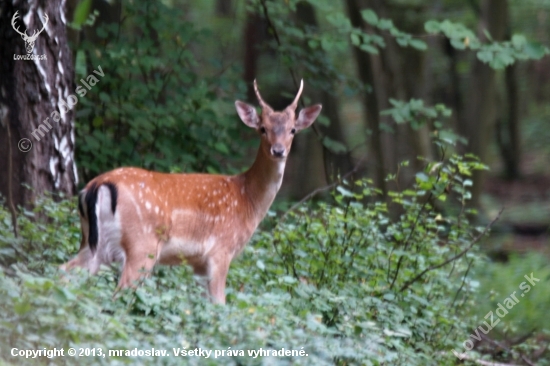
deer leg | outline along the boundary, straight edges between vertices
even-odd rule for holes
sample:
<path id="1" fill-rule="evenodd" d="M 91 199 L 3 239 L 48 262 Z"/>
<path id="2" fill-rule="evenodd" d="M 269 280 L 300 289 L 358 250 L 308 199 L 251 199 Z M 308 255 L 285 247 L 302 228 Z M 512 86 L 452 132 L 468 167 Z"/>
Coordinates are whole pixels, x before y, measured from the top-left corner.
<path id="1" fill-rule="evenodd" d="M 139 243 L 139 245 L 124 245 L 126 257 L 124 261 L 123 268 L 118 284 L 117 289 L 128 287 L 135 287 L 137 281 L 142 278 L 150 276 L 153 268 L 157 261 L 157 246 L 158 240 L 153 237 L 132 242 L 135 243 Z"/>
<path id="2" fill-rule="evenodd" d="M 208 291 L 211 298 L 214 303 L 225 304 L 225 293 L 226 279 L 229 268 L 230 260 L 223 259 L 221 260 L 211 260 L 208 266 Z"/>

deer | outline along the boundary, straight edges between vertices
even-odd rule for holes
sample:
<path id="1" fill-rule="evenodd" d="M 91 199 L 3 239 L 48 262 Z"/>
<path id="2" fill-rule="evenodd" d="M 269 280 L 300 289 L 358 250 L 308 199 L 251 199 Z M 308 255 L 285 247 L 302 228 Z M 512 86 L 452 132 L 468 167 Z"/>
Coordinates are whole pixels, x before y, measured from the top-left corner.
<path id="1" fill-rule="evenodd" d="M 244 248 L 269 210 L 281 186 L 286 163 L 295 134 L 313 124 L 323 107 L 319 104 L 303 108 L 296 117 L 297 105 L 303 89 L 303 79 L 297 94 L 291 104 L 281 111 L 276 111 L 262 99 L 255 79 L 254 90 L 262 112 L 257 114 L 255 107 L 239 100 L 235 102 L 237 114 L 245 125 L 256 130 L 260 137 L 260 144 L 254 162 L 248 170 L 234 176 L 197 173 L 185 173 L 181 174 L 156 172 L 134 167 L 122 167 L 102 174 L 91 180 L 79 194 L 78 205 L 81 227 L 81 243 L 77 256 L 60 267 L 64 272 L 76 267 L 87 269 L 92 275 L 98 273 L 100 266 L 117 262 L 123 265 L 116 290 L 136 286 L 139 280 L 150 275 L 155 264 L 170 265 L 188 264 L 206 288 L 206 294 L 213 303 L 225 304 L 226 279 L 231 262 Z"/>
<path id="2" fill-rule="evenodd" d="M 33 51 L 36 40 L 38 36 L 45 28 L 48 23 L 49 18 L 48 18 L 47 14 L 44 14 L 44 18 L 43 27 L 39 32 L 35 30 L 31 36 L 27 35 L 25 30 L 25 32 L 19 31 L 19 27 L 16 27 L 16 20 L 19 16 L 18 15 L 18 11 L 16 11 L 12 18 L 11 24 L 13 29 L 19 34 L 20 34 L 25 43 L 26 52 L 30 54 Z"/>

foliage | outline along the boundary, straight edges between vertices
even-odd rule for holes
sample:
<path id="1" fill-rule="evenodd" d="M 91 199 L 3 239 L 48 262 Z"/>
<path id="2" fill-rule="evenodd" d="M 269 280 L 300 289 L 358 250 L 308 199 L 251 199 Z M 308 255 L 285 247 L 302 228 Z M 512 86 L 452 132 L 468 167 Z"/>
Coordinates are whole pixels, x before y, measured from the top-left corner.
<path id="1" fill-rule="evenodd" d="M 449 39 L 452 46 L 461 50 L 470 49 L 475 51 L 478 59 L 495 69 L 502 69 L 513 64 L 518 60 L 525 60 L 532 59 L 537 60 L 550 53 L 550 49 L 536 42 L 528 42 L 525 36 L 517 34 L 512 36 L 511 41 L 498 42 L 492 40 L 490 34 L 486 33 L 491 43 L 485 44 L 469 29 L 462 24 L 452 22 L 448 20 L 440 22 L 433 20 L 429 20 L 425 25 L 426 31 L 433 34 L 443 33 Z"/>
<path id="2" fill-rule="evenodd" d="M 471 313 L 481 319 L 489 311 L 497 309 L 499 303 L 502 303 L 504 299 L 514 294 L 519 301 L 502 319 L 501 324 L 495 327 L 495 332 L 501 335 L 505 334 L 507 338 L 524 335 L 534 330 L 540 331 L 545 329 L 547 314 L 547 310 L 550 306 L 550 292 L 548 285 L 550 278 L 550 268 L 545 257 L 535 253 L 530 253 L 523 255 L 512 255 L 508 263 L 489 263 L 474 270 L 480 282 L 480 287 L 477 298 L 481 306 Z M 526 280 L 525 275 L 533 280 L 534 286 Z M 528 290 L 526 284 L 530 286 Z"/>
<path id="3" fill-rule="evenodd" d="M 186 19 L 184 10 L 161 2 L 127 2 L 124 7 L 124 16 L 120 24 L 99 24 L 93 39 L 84 41 L 79 47 L 77 59 L 77 79 L 84 78 L 100 65 L 105 75 L 80 101 L 77 117 L 77 159 L 85 180 L 119 165 L 132 165 L 166 172 L 177 166 L 180 171 L 220 171 L 220 159 L 239 157 L 237 143 L 240 126 L 233 105 L 234 97 L 242 91 L 242 82 L 238 80 L 234 67 L 224 71 L 219 69 L 214 60 L 204 59 L 193 51 L 194 46 L 212 37 L 206 30 L 202 30 Z"/>
<path id="4" fill-rule="evenodd" d="M 474 290 L 468 272 L 478 255 L 470 250 L 482 231 L 470 226 L 465 218 L 468 209 L 454 215 L 434 208 L 450 194 L 461 207 L 468 195 L 468 176 L 480 166 L 477 160 L 454 155 L 441 161 L 427 164 L 425 172 L 419 172 L 414 188 L 392 193 L 392 203 L 372 201 L 379 193 L 365 180 L 339 186 L 334 193 L 335 204 L 320 203 L 289 212 L 284 219 L 268 221 L 230 270 L 228 281 L 228 306 L 214 306 L 201 297 L 187 267 L 160 268 L 136 290 L 126 290 L 111 298 L 116 281 L 114 272 L 107 269 L 94 278 L 75 273 L 60 277 L 56 266 L 77 250 L 75 200 L 56 203 L 46 197 L 37 208 L 43 219 L 30 222 L 28 212 L 20 217 L 20 239 L 12 238 L 9 215 L 4 209 L 0 210 L 0 242 L 3 266 L 0 275 L 3 317 L 0 354 L 7 355 L 12 347 L 23 349 L 83 347 L 130 350 L 165 349 L 172 355 L 174 349 L 244 350 L 245 356 L 220 357 L 216 359 L 186 358 L 188 364 L 256 364 L 417 365 L 452 363 L 457 359 L 448 350 L 457 346 L 457 337 L 466 333 L 466 323 L 459 318 Z M 160 360 L 144 357 L 90 357 L 79 357 L 79 364 L 156 363 Z M 246 350 L 271 349 L 303 349 L 308 357 L 249 357 Z M 162 359 L 162 364 L 180 364 L 182 360 L 174 356 Z M 71 363 L 72 358 L 57 358 L 55 363 Z M 402 214 L 392 217 L 389 208 L 397 209 Z M 24 252 L 15 252 L 13 247 L 25 248 Z M 23 364 L 32 360 L 16 359 Z"/>

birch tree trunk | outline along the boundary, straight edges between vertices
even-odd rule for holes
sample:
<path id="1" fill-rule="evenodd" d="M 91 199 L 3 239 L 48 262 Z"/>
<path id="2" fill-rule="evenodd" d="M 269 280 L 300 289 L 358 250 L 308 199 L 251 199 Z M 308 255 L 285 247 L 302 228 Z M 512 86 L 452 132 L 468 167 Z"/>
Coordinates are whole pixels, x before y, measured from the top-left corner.
<path id="1" fill-rule="evenodd" d="M 49 191 L 74 195 L 78 177 L 74 159 L 74 109 L 79 100 L 75 91 L 72 56 L 68 45 L 66 27 L 68 20 L 61 0 L 17 1 L 0 2 L 0 187 L 0 194 L 6 198 L 9 206 L 14 210 L 17 205 L 31 204 L 37 196 Z"/>

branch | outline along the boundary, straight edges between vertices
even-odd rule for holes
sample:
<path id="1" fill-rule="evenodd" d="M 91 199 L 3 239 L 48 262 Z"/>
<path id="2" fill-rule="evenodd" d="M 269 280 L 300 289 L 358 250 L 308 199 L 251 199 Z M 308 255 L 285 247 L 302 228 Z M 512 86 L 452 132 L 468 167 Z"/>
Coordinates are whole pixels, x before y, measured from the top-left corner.
<path id="1" fill-rule="evenodd" d="M 497 221 L 498 221 L 504 209 L 503 207 L 497 215 L 485 228 L 482 233 L 475 237 L 472 241 L 464 250 L 452 257 L 439 264 L 430 267 L 426 269 L 410 280 L 405 283 L 398 292 L 402 292 L 407 289 L 411 285 L 422 277 L 428 272 L 442 267 L 461 257 L 469 251 L 488 231 L 493 225 Z"/>

